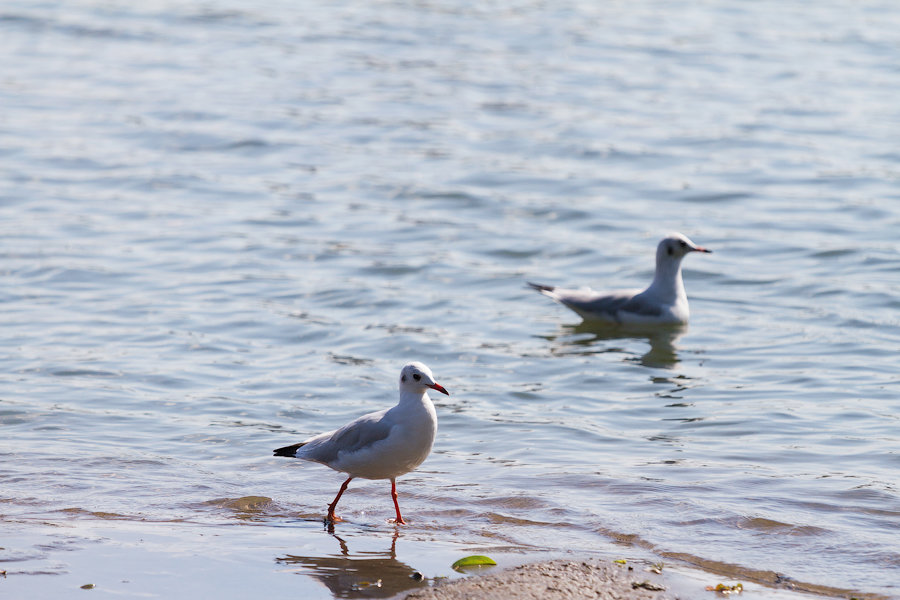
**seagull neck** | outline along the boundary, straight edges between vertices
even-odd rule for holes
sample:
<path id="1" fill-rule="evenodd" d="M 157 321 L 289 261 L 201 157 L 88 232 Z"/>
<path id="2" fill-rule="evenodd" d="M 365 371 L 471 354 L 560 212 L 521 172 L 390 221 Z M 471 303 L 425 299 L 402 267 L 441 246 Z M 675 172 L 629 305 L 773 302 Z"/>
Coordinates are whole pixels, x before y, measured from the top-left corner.
<path id="1" fill-rule="evenodd" d="M 662 300 L 673 301 L 686 295 L 685 292 L 681 272 L 681 259 L 673 259 L 667 256 L 657 257 L 656 271 L 653 281 L 649 287 L 648 292 Z"/>
<path id="2" fill-rule="evenodd" d="M 399 405 L 404 405 L 408 406 L 419 405 L 430 403 L 430 399 L 425 391 L 405 389 L 401 389 L 400 396 Z"/>

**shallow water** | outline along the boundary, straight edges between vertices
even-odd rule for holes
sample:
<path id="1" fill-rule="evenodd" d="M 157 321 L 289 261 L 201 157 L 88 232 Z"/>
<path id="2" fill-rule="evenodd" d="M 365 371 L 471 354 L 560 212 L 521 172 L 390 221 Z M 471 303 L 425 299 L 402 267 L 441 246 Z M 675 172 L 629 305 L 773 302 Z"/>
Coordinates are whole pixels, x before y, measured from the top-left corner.
<path id="1" fill-rule="evenodd" d="M 385 597 L 417 585 L 408 574 L 449 575 L 452 561 L 477 549 L 510 562 L 551 555 L 607 552 L 698 565 L 726 576 L 839 594 L 900 597 L 898 398 L 900 175 L 900 8 L 889 2 L 629 3 L 351 3 L 123 2 L 10 2 L 0 7 L 0 187 L 4 375 L 0 381 L 0 568 L 11 597 L 55 598 L 88 582 L 104 593 L 238 597 L 263 587 L 274 597 Z M 398 368 L 411 358 L 425 361 L 453 396 L 436 398 L 440 425 L 433 456 L 398 485 L 408 526 L 397 531 L 385 482 L 355 482 L 340 504 L 345 521 L 330 534 L 319 521 L 342 478 L 324 467 L 271 457 L 271 450 L 395 401 Z M 656 240 L 675 229 L 716 252 L 685 259 L 685 280 L 692 308 L 691 328 L 648 337 L 582 326 L 576 316 L 524 287 L 525 282 L 631 288 L 650 281 Z"/>

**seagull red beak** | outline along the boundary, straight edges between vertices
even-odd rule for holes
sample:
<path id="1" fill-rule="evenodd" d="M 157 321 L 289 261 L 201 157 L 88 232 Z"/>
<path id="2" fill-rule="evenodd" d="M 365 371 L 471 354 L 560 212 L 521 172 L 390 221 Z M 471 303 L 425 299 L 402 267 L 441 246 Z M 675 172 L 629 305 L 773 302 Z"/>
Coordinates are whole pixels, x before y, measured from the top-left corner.
<path id="1" fill-rule="evenodd" d="M 712 253 L 712 250 L 706 248 L 701 246 L 696 246 L 693 251 L 696 251 L 706 253 Z"/>
<path id="2" fill-rule="evenodd" d="M 434 384 L 427 386 L 444 394 L 449 396 L 449 392 L 443 387 L 439 384 L 438 383 L 434 383 Z"/>

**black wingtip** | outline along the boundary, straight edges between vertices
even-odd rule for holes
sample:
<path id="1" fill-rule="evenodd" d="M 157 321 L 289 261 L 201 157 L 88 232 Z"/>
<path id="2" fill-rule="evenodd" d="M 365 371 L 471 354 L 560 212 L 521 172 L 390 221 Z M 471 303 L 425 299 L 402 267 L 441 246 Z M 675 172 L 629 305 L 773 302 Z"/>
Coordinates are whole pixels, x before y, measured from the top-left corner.
<path id="1" fill-rule="evenodd" d="M 295 457 L 297 450 L 305 444 L 303 443 L 299 443 L 280 448 L 273 451 L 274 456 L 291 457 L 291 458 Z"/>
<path id="2" fill-rule="evenodd" d="M 548 291 L 551 292 L 555 289 L 555 286 L 551 286 L 533 283 L 531 282 L 526 282 L 528 286 L 540 292 Z"/>

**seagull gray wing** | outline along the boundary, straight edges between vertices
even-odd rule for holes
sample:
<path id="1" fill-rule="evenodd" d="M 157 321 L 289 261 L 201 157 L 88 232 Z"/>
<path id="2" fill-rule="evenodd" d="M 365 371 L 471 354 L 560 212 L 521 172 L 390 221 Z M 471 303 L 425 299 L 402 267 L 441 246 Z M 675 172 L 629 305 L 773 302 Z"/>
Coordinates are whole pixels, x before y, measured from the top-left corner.
<path id="1" fill-rule="evenodd" d="M 326 464 L 332 463 L 337 460 L 340 454 L 351 454 L 367 448 L 388 437 L 393 424 L 383 419 L 387 410 L 365 415 L 337 430 L 317 436 L 307 441 L 297 452 L 298 457 Z"/>
<path id="2" fill-rule="evenodd" d="M 620 306 L 618 310 L 647 317 L 659 317 L 663 315 L 663 308 L 659 303 L 649 302 L 644 294 L 642 293 L 634 296 Z"/>
<path id="3" fill-rule="evenodd" d="M 630 310 L 629 306 L 639 307 L 643 310 L 650 309 L 641 302 L 635 303 L 636 291 L 628 291 L 600 293 L 588 289 L 584 290 L 557 289 L 552 290 L 552 297 L 585 318 L 601 318 L 617 322 L 617 313 L 622 310 Z"/>
<path id="4" fill-rule="evenodd" d="M 588 288 L 578 289 L 566 289 L 532 283 L 528 282 L 530 286 L 538 291 L 573 310 L 585 319 L 599 319 L 615 322 L 621 322 L 621 313 L 628 313 L 645 317 L 659 317 L 663 315 L 663 307 L 647 298 L 647 290 L 624 290 L 609 292 L 598 292 Z"/>

